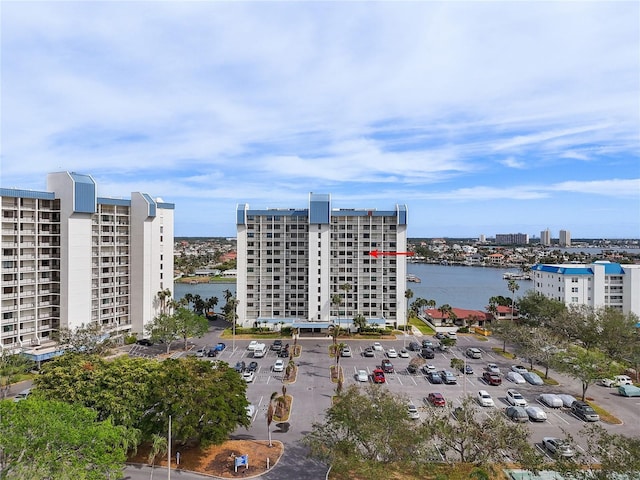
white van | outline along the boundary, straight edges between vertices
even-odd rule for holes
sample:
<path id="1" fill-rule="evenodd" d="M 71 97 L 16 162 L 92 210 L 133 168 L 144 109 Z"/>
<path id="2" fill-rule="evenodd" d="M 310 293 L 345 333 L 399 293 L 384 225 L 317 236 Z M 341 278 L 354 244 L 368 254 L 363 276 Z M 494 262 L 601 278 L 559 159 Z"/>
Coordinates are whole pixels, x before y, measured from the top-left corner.
<path id="1" fill-rule="evenodd" d="M 260 343 L 256 345 L 255 346 L 253 350 L 253 356 L 256 358 L 261 358 L 265 356 L 267 352 L 267 348 L 265 343 Z"/>

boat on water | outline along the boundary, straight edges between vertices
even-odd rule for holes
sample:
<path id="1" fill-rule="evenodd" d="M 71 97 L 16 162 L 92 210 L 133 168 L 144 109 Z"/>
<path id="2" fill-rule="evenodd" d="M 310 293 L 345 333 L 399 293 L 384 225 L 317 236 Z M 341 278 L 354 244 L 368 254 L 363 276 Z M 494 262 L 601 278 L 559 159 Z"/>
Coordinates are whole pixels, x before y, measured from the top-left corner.
<path id="1" fill-rule="evenodd" d="M 503 275 L 503 279 L 508 280 L 532 280 L 532 278 L 531 273 L 525 273 L 505 272 Z"/>
<path id="2" fill-rule="evenodd" d="M 421 281 L 421 279 L 414 275 L 410 274 L 406 276 L 406 281 L 409 282 L 420 283 Z"/>

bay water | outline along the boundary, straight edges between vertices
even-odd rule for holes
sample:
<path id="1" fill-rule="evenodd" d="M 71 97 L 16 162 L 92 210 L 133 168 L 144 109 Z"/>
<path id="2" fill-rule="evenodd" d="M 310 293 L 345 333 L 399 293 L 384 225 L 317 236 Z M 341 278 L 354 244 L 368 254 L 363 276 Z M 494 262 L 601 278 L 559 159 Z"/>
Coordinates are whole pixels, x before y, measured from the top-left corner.
<path id="1" fill-rule="evenodd" d="M 454 266 L 433 264 L 407 263 L 407 270 L 408 274 L 417 276 L 421 282 L 407 282 L 407 288 L 414 292 L 410 303 L 419 298 L 435 301 L 437 307 L 447 303 L 452 307 L 484 311 L 492 296 L 512 297 L 512 293 L 508 289 L 508 282 L 503 277 L 504 272 L 518 273 L 518 269 L 506 269 L 486 267 Z M 236 295 L 236 282 L 226 283 L 191 284 L 179 283 L 174 284 L 174 299 L 181 299 L 186 294 L 198 295 L 205 300 L 214 296 L 218 298 L 217 312 L 225 305 L 225 289 Z M 533 288 L 533 281 L 516 281 L 519 287 L 515 294 L 516 299 L 521 296 L 527 291 Z"/>

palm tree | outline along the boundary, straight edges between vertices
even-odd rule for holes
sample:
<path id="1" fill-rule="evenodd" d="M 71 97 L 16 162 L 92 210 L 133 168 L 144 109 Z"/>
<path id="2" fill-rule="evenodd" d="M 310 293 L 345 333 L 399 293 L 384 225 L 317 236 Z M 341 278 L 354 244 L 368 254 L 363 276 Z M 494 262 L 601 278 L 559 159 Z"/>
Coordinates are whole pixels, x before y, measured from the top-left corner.
<path id="1" fill-rule="evenodd" d="M 269 447 L 273 447 L 272 443 L 270 426 L 273 420 L 274 414 L 274 401 L 278 395 L 278 392 L 273 392 L 270 399 L 268 406 L 266 419 L 267 421 L 268 431 Z"/>
<path id="2" fill-rule="evenodd" d="M 340 343 L 336 345 L 335 349 L 336 367 L 340 364 L 339 363 L 341 357 L 340 353 L 345 346 L 346 348 L 346 344 L 344 343 Z"/>
<path id="3" fill-rule="evenodd" d="M 167 304 L 168 300 L 171 296 L 171 290 L 167 288 L 167 289 L 162 290 L 157 293 L 157 296 L 160 302 L 160 307 L 161 313 L 166 314 L 167 312 Z"/>
<path id="4" fill-rule="evenodd" d="M 404 341 L 404 346 L 406 346 L 406 335 L 407 325 L 409 321 L 410 317 L 409 305 L 409 301 L 414 295 L 413 291 L 411 289 L 407 289 L 405 292 L 405 297 L 407 301 L 407 310 L 406 314 L 407 316 L 404 327 L 404 336 L 403 343 Z"/>
<path id="5" fill-rule="evenodd" d="M 512 279 L 508 281 L 508 290 L 511 292 L 513 296 L 511 300 L 511 319 L 513 322 L 514 318 L 514 310 L 515 296 L 515 292 L 519 289 L 519 285 L 516 281 Z"/>
<path id="6" fill-rule="evenodd" d="M 444 321 L 446 316 L 448 319 L 448 317 L 452 312 L 452 307 L 448 304 L 442 304 L 438 309 L 438 310 L 441 314 L 442 318 L 442 321 Z"/>
<path id="7" fill-rule="evenodd" d="M 331 303 L 336 306 L 338 324 L 340 325 L 340 313 L 339 308 L 342 302 L 342 297 L 338 294 L 334 294 L 331 298 Z"/>

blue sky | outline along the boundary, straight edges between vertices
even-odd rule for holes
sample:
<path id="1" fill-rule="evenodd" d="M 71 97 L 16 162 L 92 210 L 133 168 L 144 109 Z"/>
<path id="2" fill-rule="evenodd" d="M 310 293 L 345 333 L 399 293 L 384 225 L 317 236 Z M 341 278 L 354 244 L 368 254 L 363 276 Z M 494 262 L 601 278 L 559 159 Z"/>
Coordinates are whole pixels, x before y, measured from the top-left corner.
<path id="1" fill-rule="evenodd" d="M 397 203 L 409 205 L 409 237 L 472 236 L 522 232 L 535 236 L 548 227 L 556 239 L 560 229 L 570 230 L 573 238 L 640 238 L 640 6 L 639 2 L 497 2 L 265 2 L 152 2 L 21 2 L 1 1 L 1 186 L 46 190 L 46 173 L 65 170 L 93 174 L 101 196 L 128 196 L 137 190 L 176 204 L 176 236 L 235 236 L 235 205 L 248 202 L 252 208 L 307 207 L 309 192 L 332 194 L 332 207 L 393 209 Z"/>

